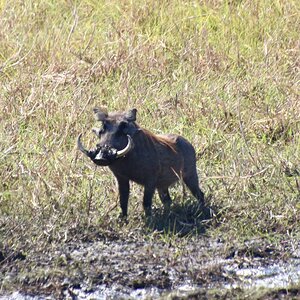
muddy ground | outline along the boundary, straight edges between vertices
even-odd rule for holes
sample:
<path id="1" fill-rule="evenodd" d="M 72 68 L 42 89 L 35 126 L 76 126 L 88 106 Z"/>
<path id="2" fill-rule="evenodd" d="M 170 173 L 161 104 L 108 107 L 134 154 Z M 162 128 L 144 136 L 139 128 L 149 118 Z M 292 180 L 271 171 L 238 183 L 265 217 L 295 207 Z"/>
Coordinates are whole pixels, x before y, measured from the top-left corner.
<path id="1" fill-rule="evenodd" d="M 285 298 L 300 299 L 300 244 L 282 242 L 278 245 L 271 245 L 261 240 L 246 242 L 242 245 L 233 245 L 221 239 L 212 239 L 204 234 L 187 237 L 170 237 L 158 232 L 148 236 L 138 232 L 130 231 L 123 235 L 95 234 L 61 244 L 54 243 L 40 249 L 34 248 L 26 253 L 5 250 L 0 253 L 1 269 L 0 279 L 2 299 L 142 299 L 162 298 L 175 299 L 208 299 L 246 298 L 250 296 L 254 299 L 281 299 Z"/>

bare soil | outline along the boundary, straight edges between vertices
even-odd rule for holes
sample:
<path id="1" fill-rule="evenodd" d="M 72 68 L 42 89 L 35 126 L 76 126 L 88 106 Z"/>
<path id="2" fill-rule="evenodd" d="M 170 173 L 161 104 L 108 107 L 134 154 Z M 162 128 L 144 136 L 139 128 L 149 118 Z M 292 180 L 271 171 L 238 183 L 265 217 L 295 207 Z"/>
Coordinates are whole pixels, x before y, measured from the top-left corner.
<path id="1" fill-rule="evenodd" d="M 91 230 L 90 235 L 84 235 L 63 243 L 50 243 L 48 247 L 39 250 L 38 245 L 30 250 L 17 252 L 7 249 L 0 252 L 1 270 L 0 276 L 2 299 L 26 299 L 46 299 L 89 299 L 96 298 L 121 299 L 138 299 L 153 298 L 186 299 L 211 298 L 215 299 L 240 298 L 250 294 L 257 299 L 280 299 L 288 297 L 295 299 L 300 298 L 299 284 L 300 280 L 300 245 L 291 247 L 289 243 L 273 246 L 261 240 L 246 242 L 242 245 L 230 246 L 228 242 L 221 239 L 211 239 L 204 234 L 187 237 L 170 237 L 158 232 L 147 236 L 138 231 L 130 231 L 127 235 L 101 234 L 95 230 Z M 262 293 L 257 293 L 264 288 L 268 288 Z"/>

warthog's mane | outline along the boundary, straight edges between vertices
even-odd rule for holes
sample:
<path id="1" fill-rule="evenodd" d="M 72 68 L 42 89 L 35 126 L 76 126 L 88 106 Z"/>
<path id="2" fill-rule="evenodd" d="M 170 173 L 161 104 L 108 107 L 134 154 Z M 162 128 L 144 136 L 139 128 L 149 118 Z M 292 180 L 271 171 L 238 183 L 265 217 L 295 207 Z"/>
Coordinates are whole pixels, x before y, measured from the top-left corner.
<path id="1" fill-rule="evenodd" d="M 140 128 L 143 132 L 147 138 L 149 138 L 152 142 L 161 144 L 162 145 L 167 147 L 173 151 L 175 153 L 177 153 L 176 145 L 175 141 L 173 141 L 169 139 L 166 137 L 157 135 L 146 129 L 142 128 Z"/>

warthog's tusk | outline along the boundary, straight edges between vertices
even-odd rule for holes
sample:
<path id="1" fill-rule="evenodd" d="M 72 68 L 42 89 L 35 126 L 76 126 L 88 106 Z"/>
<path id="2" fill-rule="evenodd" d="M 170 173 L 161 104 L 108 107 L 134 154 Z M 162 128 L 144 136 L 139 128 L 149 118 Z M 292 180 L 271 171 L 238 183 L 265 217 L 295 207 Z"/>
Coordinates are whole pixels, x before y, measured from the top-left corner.
<path id="1" fill-rule="evenodd" d="M 89 151 L 85 149 L 81 142 L 81 139 L 82 133 L 78 136 L 77 143 L 78 149 L 82 152 L 89 157 L 90 155 L 89 156 Z"/>
<path id="2" fill-rule="evenodd" d="M 128 135 L 127 134 L 128 142 L 125 148 L 121 150 L 117 151 L 117 156 L 115 157 L 119 158 L 125 156 L 133 147 L 133 143 L 132 138 Z"/>

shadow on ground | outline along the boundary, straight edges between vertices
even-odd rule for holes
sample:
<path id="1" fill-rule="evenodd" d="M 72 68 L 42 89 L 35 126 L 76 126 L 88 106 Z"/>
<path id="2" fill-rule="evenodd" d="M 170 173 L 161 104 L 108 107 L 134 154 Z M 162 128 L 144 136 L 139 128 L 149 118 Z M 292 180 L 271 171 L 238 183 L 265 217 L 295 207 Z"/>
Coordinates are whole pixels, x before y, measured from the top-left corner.
<path id="1" fill-rule="evenodd" d="M 205 207 L 199 207 L 198 203 L 193 200 L 190 200 L 183 203 L 173 203 L 172 207 L 169 213 L 165 213 L 160 209 L 154 209 L 153 214 L 150 220 L 147 220 L 146 225 L 150 230 L 155 231 L 159 231 L 168 234 L 174 234 L 179 236 L 183 236 L 197 234 L 204 234 L 206 230 L 211 223 L 212 222 L 215 211 L 211 208 L 207 206 Z"/>

